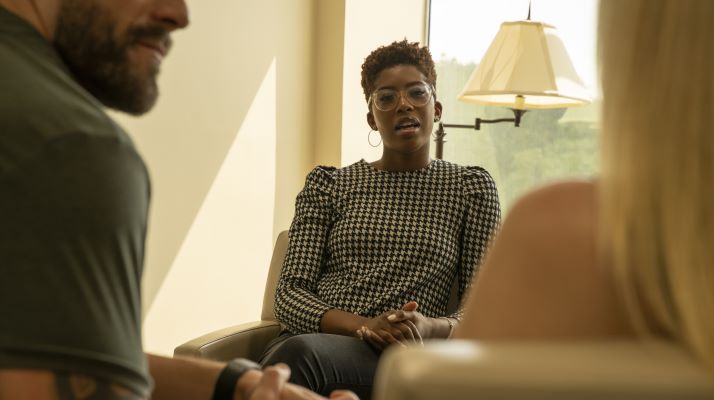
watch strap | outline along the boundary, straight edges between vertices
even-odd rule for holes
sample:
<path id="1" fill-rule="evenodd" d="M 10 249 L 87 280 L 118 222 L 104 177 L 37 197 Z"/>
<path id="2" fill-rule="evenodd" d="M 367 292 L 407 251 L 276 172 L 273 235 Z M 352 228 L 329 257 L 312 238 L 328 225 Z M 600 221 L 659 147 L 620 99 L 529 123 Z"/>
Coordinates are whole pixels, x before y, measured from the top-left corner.
<path id="1" fill-rule="evenodd" d="M 245 359 L 236 359 L 228 362 L 219 375 L 215 385 L 212 400 L 233 400 L 235 389 L 238 381 L 247 370 L 259 370 L 260 366 L 255 362 Z"/>

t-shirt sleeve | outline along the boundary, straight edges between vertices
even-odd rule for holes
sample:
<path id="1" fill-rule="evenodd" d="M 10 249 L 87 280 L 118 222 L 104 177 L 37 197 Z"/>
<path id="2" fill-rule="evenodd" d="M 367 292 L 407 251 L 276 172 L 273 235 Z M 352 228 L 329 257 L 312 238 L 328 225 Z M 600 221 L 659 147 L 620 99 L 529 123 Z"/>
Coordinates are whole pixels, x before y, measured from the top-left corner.
<path id="1" fill-rule="evenodd" d="M 47 142 L 34 156 L 0 175 L 0 253 L 2 277 L 0 281 L 0 368 L 31 368 L 71 370 L 77 373 L 91 375 L 122 384 L 148 396 L 150 386 L 141 341 L 141 318 L 140 283 L 149 196 L 148 177 L 143 163 L 131 144 L 112 137 L 83 134 L 68 134 Z"/>
<path id="2" fill-rule="evenodd" d="M 332 307 L 317 296 L 317 282 L 322 271 L 326 254 L 327 239 L 334 217 L 332 194 L 334 184 L 333 167 L 317 167 L 307 176 L 305 186 L 297 197 L 295 215 L 289 231 L 289 245 L 276 291 L 275 314 L 278 321 L 294 334 L 319 332 L 322 315 Z"/>
<path id="3" fill-rule="evenodd" d="M 459 269 L 458 273 L 459 283 L 459 298 L 461 303 L 479 269 L 490 243 L 500 224 L 501 216 L 499 197 L 495 183 L 491 176 L 485 169 L 478 167 L 468 167 L 463 176 L 465 200 L 465 216 Z M 460 320 L 463 313 L 462 305 L 450 316 Z"/>

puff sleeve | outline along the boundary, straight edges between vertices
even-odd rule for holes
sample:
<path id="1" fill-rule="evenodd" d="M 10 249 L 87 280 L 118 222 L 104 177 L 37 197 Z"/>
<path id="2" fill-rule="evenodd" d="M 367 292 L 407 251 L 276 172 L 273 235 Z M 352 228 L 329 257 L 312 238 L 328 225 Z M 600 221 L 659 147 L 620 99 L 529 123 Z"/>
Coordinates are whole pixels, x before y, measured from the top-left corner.
<path id="1" fill-rule="evenodd" d="M 326 255 L 326 245 L 329 231 L 335 218 L 332 197 L 334 182 L 333 172 L 336 168 L 318 166 L 308 174 L 304 188 L 297 196 L 295 215 L 289 231 L 289 245 L 276 291 L 275 314 L 278 321 L 294 334 L 319 332 L 322 315 L 332 307 L 316 295 L 318 279 L 321 273 Z"/>
<path id="2" fill-rule="evenodd" d="M 476 275 L 491 241 L 500 224 L 501 216 L 499 197 L 494 180 L 486 170 L 480 167 L 467 167 L 463 175 L 464 198 L 465 202 L 462 235 L 462 242 L 458 275 L 459 281 L 459 300 L 463 301 L 464 296 L 470 286 L 473 279 Z M 450 317 L 460 320 L 463 313 L 462 306 Z"/>

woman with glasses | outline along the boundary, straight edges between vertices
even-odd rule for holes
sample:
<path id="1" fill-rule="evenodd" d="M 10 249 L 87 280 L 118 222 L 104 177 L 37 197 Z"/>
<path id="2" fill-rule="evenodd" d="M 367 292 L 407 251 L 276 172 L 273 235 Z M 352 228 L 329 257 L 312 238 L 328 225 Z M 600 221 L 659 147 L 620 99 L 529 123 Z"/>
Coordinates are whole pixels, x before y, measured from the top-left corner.
<path id="1" fill-rule="evenodd" d="M 317 167 L 308 175 L 304 189 L 297 197 L 295 217 L 290 229 L 289 245 L 276 294 L 275 315 L 286 330 L 268 349 L 261 362 L 267 365 L 285 361 L 293 370 L 291 381 L 325 394 L 336 388 L 349 388 L 365 399 L 369 399 L 375 369 L 381 351 L 388 346 L 419 343 L 426 338 L 448 338 L 461 318 L 461 310 L 447 314 L 447 305 L 454 282 L 458 283 L 459 299 L 464 295 L 500 220 L 500 208 L 495 184 L 488 172 L 479 167 L 465 167 L 430 158 L 429 144 L 434 122 L 440 119 L 442 108 L 435 94 L 436 76 L 433 61 L 428 49 L 405 40 L 374 50 L 362 65 L 362 83 L 368 108 L 366 119 L 370 128 L 379 134 L 383 147 L 382 158 L 372 162 L 362 160 L 343 168 Z"/>

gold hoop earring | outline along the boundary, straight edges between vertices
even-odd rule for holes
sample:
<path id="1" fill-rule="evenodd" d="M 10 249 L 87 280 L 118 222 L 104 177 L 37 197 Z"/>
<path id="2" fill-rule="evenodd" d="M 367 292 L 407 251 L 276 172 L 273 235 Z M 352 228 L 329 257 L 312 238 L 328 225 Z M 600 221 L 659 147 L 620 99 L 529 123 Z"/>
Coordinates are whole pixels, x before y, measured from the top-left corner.
<path id="1" fill-rule="evenodd" d="M 375 148 L 381 145 L 382 141 L 381 136 L 379 141 L 376 145 L 372 143 L 371 139 L 371 135 L 373 132 L 377 132 L 375 130 L 371 129 L 368 134 L 368 142 L 370 145 L 370 146 Z"/>

